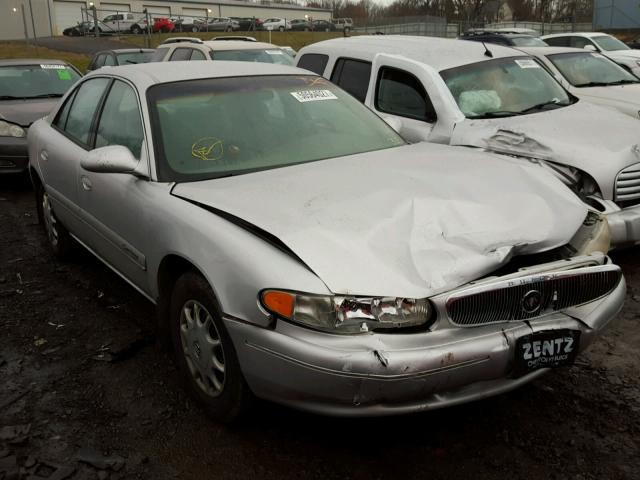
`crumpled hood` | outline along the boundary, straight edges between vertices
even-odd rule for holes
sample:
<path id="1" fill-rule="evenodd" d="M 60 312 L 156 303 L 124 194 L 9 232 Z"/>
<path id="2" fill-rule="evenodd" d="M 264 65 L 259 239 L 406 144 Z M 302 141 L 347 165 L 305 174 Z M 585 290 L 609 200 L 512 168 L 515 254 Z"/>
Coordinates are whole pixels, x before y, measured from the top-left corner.
<path id="1" fill-rule="evenodd" d="M 452 145 L 476 146 L 492 151 L 542 159 L 572 166 L 587 172 L 596 179 L 605 197 L 611 199 L 615 175 L 625 167 L 640 162 L 640 124 L 638 120 L 616 111 L 582 101 L 566 107 L 528 115 L 482 120 L 466 119 L 455 125 L 451 140 Z"/>
<path id="2" fill-rule="evenodd" d="M 37 120 L 49 114 L 56 105 L 60 99 L 58 98 L 46 98 L 40 99 L 0 101 L 0 118 L 24 127 L 27 127 Z"/>
<path id="3" fill-rule="evenodd" d="M 227 212 L 272 234 L 289 247 L 334 293 L 385 296 L 426 297 L 459 286 L 489 273 L 508 261 L 511 255 L 543 251 L 568 243 L 586 216 L 586 206 L 552 175 L 539 166 L 518 160 L 506 159 L 468 149 L 424 143 L 220 179 L 175 185 L 173 195 Z"/>
<path id="4" fill-rule="evenodd" d="M 587 99 L 593 98 L 606 100 L 624 105 L 640 105 L 640 84 L 629 84 L 627 85 L 618 85 L 595 87 L 591 87 L 577 88 L 574 90 L 576 94 Z"/>

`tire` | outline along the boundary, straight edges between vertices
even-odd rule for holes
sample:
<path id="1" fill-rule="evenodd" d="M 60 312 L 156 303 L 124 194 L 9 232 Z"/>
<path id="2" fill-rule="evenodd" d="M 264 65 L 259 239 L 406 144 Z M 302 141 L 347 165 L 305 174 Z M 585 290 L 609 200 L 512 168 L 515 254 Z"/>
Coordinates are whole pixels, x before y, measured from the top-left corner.
<path id="1" fill-rule="evenodd" d="M 309 31 L 309 28 L 308 27 L 304 27 L 304 31 L 307 32 Z"/>
<path id="2" fill-rule="evenodd" d="M 330 30 L 330 28 L 326 27 L 325 30 L 325 32 L 329 32 Z"/>
<path id="3" fill-rule="evenodd" d="M 131 33 L 136 34 L 140 34 L 142 31 L 140 27 L 136 24 L 131 27 Z"/>
<path id="4" fill-rule="evenodd" d="M 225 31 L 228 32 L 232 32 L 233 30 L 234 29 L 230 26 L 226 27 Z"/>
<path id="5" fill-rule="evenodd" d="M 281 32 L 284 32 L 285 31 L 285 27 L 281 26 L 277 29 Z"/>
<path id="6" fill-rule="evenodd" d="M 344 33 L 349 33 L 351 29 L 349 28 L 351 27 L 345 27 L 344 29 Z"/>
<path id="7" fill-rule="evenodd" d="M 76 246 L 75 242 L 66 229 L 57 219 L 53 210 L 49 196 L 42 185 L 38 183 L 35 188 L 37 213 L 39 221 L 43 226 L 47 237 L 47 241 L 55 256 L 61 259 L 68 259 Z"/>
<path id="8" fill-rule="evenodd" d="M 171 297 L 169 317 L 171 338 L 178 367 L 187 390 L 204 408 L 211 417 L 225 423 L 232 422 L 241 416 L 247 409 L 251 398 L 251 393 L 242 374 L 233 343 L 222 321 L 221 310 L 210 286 L 199 273 L 189 272 L 181 276 L 176 283 Z"/>
<path id="9" fill-rule="evenodd" d="M 197 26 L 193 26 L 191 29 L 192 33 L 193 31 L 194 33 L 199 31 L 199 28 Z"/>

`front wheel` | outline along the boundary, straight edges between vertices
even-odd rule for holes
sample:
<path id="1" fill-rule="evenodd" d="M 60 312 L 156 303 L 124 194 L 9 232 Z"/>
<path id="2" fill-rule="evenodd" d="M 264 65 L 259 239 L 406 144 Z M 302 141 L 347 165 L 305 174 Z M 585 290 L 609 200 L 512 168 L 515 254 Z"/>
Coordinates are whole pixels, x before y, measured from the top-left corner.
<path id="1" fill-rule="evenodd" d="M 131 32 L 134 34 L 140 34 L 142 30 L 141 29 L 138 25 L 135 25 L 131 27 Z"/>
<path id="2" fill-rule="evenodd" d="M 246 410 L 251 394 L 242 374 L 233 343 L 222 321 L 221 310 L 207 281 L 201 275 L 190 271 L 179 278 L 173 290 L 170 307 L 170 325 L 172 341 L 178 366 L 188 390 L 201 404 L 214 419 L 224 422 L 230 422 L 236 419 Z"/>
<path id="3" fill-rule="evenodd" d="M 234 29 L 230 26 L 226 27 L 225 31 L 228 32 L 232 32 L 233 30 Z"/>
<path id="4" fill-rule="evenodd" d="M 284 32 L 285 28 L 282 26 L 281 26 L 277 29 L 281 32 Z"/>
<path id="5" fill-rule="evenodd" d="M 74 241 L 67 230 L 58 220 L 53 210 L 50 197 L 41 184 L 36 186 L 36 204 L 39 221 L 43 224 L 48 242 L 55 256 L 62 259 L 68 258 L 72 252 L 75 246 Z"/>
<path id="6" fill-rule="evenodd" d="M 193 26 L 191 29 L 192 33 L 193 31 L 194 33 L 199 31 L 199 28 L 197 26 Z"/>

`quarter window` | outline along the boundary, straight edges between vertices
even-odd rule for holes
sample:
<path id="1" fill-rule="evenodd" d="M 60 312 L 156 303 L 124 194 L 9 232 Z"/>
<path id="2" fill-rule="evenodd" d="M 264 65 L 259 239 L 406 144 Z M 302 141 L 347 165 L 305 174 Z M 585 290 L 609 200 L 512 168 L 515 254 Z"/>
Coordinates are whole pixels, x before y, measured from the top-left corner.
<path id="1" fill-rule="evenodd" d="M 91 128 L 97 107 L 110 80 L 106 78 L 99 78 L 85 81 L 79 88 L 70 109 L 64 130 L 71 137 L 78 142 L 86 146 L 89 146 Z"/>
<path id="2" fill-rule="evenodd" d="M 192 49 L 188 48 L 176 48 L 170 57 L 170 61 L 181 61 L 190 60 L 192 51 Z"/>
<path id="3" fill-rule="evenodd" d="M 98 55 L 92 66 L 93 69 L 97 69 L 104 65 L 106 56 L 105 54 L 102 54 Z"/>
<path id="4" fill-rule="evenodd" d="M 380 70 L 378 78 L 375 103 L 377 110 L 387 113 L 431 123 L 436 121 L 436 114 L 433 105 L 422 84 L 415 76 L 405 71 L 393 68 L 385 67 Z"/>
<path id="5" fill-rule="evenodd" d="M 116 62 L 114 56 L 110 54 L 107 54 L 105 58 L 104 66 L 115 66 L 116 64 Z"/>
<path id="6" fill-rule="evenodd" d="M 336 63 L 331 77 L 331 81 L 336 84 L 362 102 L 365 100 L 371 72 L 371 63 L 359 60 L 341 58 Z"/>
<path id="7" fill-rule="evenodd" d="M 166 54 L 169 50 L 169 48 L 167 47 L 163 47 L 161 48 L 157 48 L 156 50 L 151 57 L 150 62 L 158 62 L 163 60 Z"/>
<path id="8" fill-rule="evenodd" d="M 120 81 L 114 81 L 103 107 L 96 134 L 95 148 L 111 145 L 121 145 L 128 148 L 136 158 L 140 157 L 141 148 L 144 136 L 138 105 L 138 101 L 134 91 L 130 86 Z"/>
<path id="9" fill-rule="evenodd" d="M 328 61 L 328 56 L 321 54 L 303 54 L 298 62 L 297 67 L 305 69 L 313 72 L 319 75 L 323 75 L 325 69 Z"/>
<path id="10" fill-rule="evenodd" d="M 198 61 L 202 60 L 206 60 L 206 56 L 201 52 L 198 50 L 193 49 L 191 55 L 190 60 L 194 60 Z"/>
<path id="11" fill-rule="evenodd" d="M 61 130 L 64 130 L 71 105 L 72 105 L 75 94 L 75 92 L 68 97 L 63 107 L 59 112 L 53 124 Z"/>

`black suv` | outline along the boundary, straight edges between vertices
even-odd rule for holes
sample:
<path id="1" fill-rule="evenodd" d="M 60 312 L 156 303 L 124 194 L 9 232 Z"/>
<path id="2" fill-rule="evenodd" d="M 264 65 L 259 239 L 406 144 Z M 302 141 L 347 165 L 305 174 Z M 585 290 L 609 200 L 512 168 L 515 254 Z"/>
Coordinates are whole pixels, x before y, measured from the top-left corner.
<path id="1" fill-rule="evenodd" d="M 470 31 L 465 33 L 458 38 L 462 40 L 467 40 L 495 44 L 512 47 L 528 47 L 549 46 L 542 40 L 532 35 L 524 33 L 508 31 L 489 31 L 483 30 L 481 31 Z"/>

